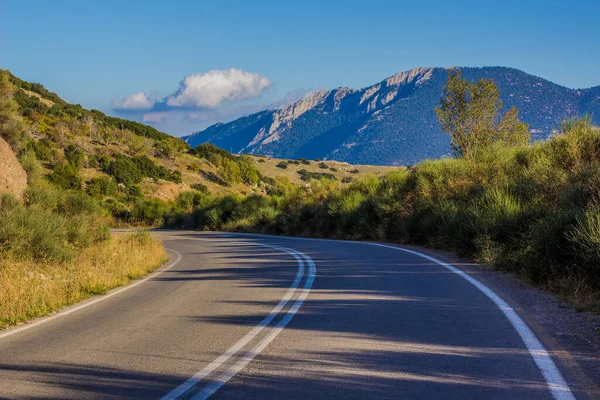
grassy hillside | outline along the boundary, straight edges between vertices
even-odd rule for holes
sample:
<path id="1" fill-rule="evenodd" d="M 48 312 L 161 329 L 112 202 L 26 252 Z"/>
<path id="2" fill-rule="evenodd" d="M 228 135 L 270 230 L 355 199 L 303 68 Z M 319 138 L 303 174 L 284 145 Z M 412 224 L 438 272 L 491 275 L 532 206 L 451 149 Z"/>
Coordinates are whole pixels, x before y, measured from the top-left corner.
<path id="1" fill-rule="evenodd" d="M 11 192 L 0 194 L 0 329 L 31 318 L 44 315 L 94 294 L 103 293 L 116 286 L 122 285 L 158 267 L 167 258 L 162 244 L 146 233 L 113 237 L 109 231 L 110 216 L 99 201 L 76 186 L 80 183 L 79 168 L 84 160 L 84 153 L 74 145 L 67 145 L 61 157 L 52 162 L 58 147 L 35 131 L 29 119 L 21 114 L 19 105 L 14 98 L 19 89 L 11 85 L 7 74 L 0 72 L 0 137 L 10 143 L 10 148 L 3 148 L 3 156 L 14 160 L 14 153 L 18 154 L 21 163 L 27 172 L 24 193 L 9 186 L 2 188 Z M 0 173 L 7 175 L 17 172 L 23 175 L 23 170 L 4 166 Z M 45 161 L 45 176 L 40 161 L 35 157 L 39 154 Z"/>
<path id="2" fill-rule="evenodd" d="M 192 152 L 185 142 L 143 124 L 107 116 L 96 110 L 87 110 L 78 105 L 69 104 L 39 84 L 26 82 L 6 72 L 14 89 L 12 97 L 18 106 L 16 111 L 28 134 L 13 142 L 17 150 L 41 162 L 41 172 L 50 182 L 63 189 L 83 191 L 95 198 L 113 216 L 113 225 L 135 224 L 150 225 L 160 223 L 160 217 L 148 215 L 143 209 L 150 205 L 166 209 L 177 208 L 177 200 L 183 192 L 185 196 L 201 196 L 204 192 L 216 195 L 241 194 L 266 194 L 275 177 L 286 177 L 296 184 L 302 182 L 301 170 L 322 174 L 310 176 L 320 178 L 326 172 L 343 184 L 366 174 L 383 172 L 385 168 L 361 166 L 355 167 L 330 161 L 320 167 L 318 162 L 290 162 L 287 169 L 275 167 L 282 161 L 252 156 L 238 157 L 212 147 L 200 154 Z"/>

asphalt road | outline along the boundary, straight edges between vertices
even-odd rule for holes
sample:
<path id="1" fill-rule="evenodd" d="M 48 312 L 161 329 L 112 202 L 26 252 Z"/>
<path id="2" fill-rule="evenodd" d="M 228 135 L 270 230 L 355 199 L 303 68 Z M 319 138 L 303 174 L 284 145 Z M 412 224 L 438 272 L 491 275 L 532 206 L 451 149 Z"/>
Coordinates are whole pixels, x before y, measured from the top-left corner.
<path id="1" fill-rule="evenodd" d="M 121 399 L 200 399 L 204 398 L 249 399 L 507 399 L 568 399 L 580 396 L 563 367 L 550 357 L 535 335 L 511 308 L 486 287 L 454 268 L 397 248 L 358 243 L 192 232 L 161 232 L 161 236 L 172 257 L 170 267 L 125 290 L 94 299 L 34 324 L 0 333 L 0 398 Z"/>

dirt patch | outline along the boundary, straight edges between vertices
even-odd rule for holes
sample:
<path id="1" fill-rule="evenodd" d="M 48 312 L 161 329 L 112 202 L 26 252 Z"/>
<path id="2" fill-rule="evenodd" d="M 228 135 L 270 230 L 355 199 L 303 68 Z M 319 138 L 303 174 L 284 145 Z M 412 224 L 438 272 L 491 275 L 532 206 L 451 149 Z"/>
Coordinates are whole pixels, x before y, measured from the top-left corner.
<path id="1" fill-rule="evenodd" d="M 55 104 L 52 101 L 44 98 L 40 95 L 39 94 L 28 90 L 22 89 L 21 90 L 30 97 L 37 97 L 41 103 L 48 107 L 51 107 Z"/>
<path id="2" fill-rule="evenodd" d="M 11 193 L 20 198 L 21 198 L 27 186 L 27 175 L 10 147 L 6 141 L 0 138 L 0 194 L 7 193 Z"/>

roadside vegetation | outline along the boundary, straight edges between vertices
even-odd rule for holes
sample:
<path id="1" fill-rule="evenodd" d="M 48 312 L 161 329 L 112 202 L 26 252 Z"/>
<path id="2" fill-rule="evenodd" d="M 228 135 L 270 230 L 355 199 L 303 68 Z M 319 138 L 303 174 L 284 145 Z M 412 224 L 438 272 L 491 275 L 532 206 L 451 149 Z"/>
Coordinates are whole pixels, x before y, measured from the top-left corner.
<path id="1" fill-rule="evenodd" d="M 23 93 L 15 97 L 19 104 L 9 103 L 14 87 L 0 92 L 0 131 L 15 148 L 32 181 L 22 204 L 9 197 L 2 202 L 2 220 L 17 221 L 0 229 L 1 271 L 8 271 L 7 262 L 44 267 L 49 263 L 69 268 L 86 263 L 78 258 L 86 254 L 108 252 L 117 240 L 138 240 L 121 238 L 109 239 L 108 226 L 163 226 L 173 228 L 246 231 L 327 238 L 374 240 L 424 245 L 449 250 L 500 269 L 510 271 L 546 289 L 559 293 L 578 307 L 600 312 L 600 130 L 592 125 L 589 117 L 569 119 L 557 128 L 556 135 L 547 141 L 531 143 L 527 125 L 519 121 L 517 109 L 504 110 L 497 87 L 489 80 L 468 82 L 452 70 L 437 113 L 442 127 L 451 137 L 456 157 L 426 161 L 410 167 L 373 167 L 318 160 L 280 160 L 257 156 L 234 155 L 207 143 L 190 150 L 186 144 L 139 124 L 128 125 L 94 111 L 79 114 L 41 87 L 11 80 Z M 144 273 L 122 262 L 123 270 L 107 270 L 106 279 L 98 283 L 84 279 L 65 284 L 70 293 L 66 298 L 75 300 Z M 43 301 L 32 295 L 32 309 L 0 317 L 5 324 L 52 310 L 61 301 Z M 142 240 L 150 256 L 141 271 L 149 271 L 165 256 L 150 238 Z M 18 235 L 18 226 L 29 227 Z M 12 304 L 7 296 L 0 304 Z M 89 233 L 89 225 L 98 228 Z"/>
<path id="2" fill-rule="evenodd" d="M 495 86 L 488 81 L 467 83 L 459 75 L 451 74 L 447 91 L 438 111 L 442 124 L 452 137 L 457 157 L 423 162 L 409 169 L 399 168 L 381 177 L 372 176 L 356 179 L 344 188 L 331 179 L 310 179 L 308 185 L 298 186 L 283 178 L 275 179 L 266 195 L 212 197 L 208 195 L 190 204 L 186 213 L 166 215 L 163 221 L 168 226 L 184 226 L 207 230 L 236 230 L 326 238 L 381 240 L 398 243 L 411 243 L 451 250 L 501 269 L 513 272 L 542 287 L 560 293 L 578 307 L 600 311 L 600 130 L 592 125 L 589 117 L 576 118 L 563 122 L 555 136 L 544 142 L 528 143 L 527 126 L 519 121 L 515 108 L 504 112 Z"/>
<path id="3" fill-rule="evenodd" d="M 86 156 L 74 146 L 65 146 L 62 158 L 50 174 L 44 174 L 40 159 L 51 157 L 45 151 L 49 148 L 30 139 L 24 119 L 17 112 L 18 106 L 12 98 L 14 90 L 6 74 L 0 74 L 0 136 L 10 144 L 27 173 L 28 185 L 22 199 L 7 193 L 0 195 L 0 329 L 32 318 L 44 315 L 95 294 L 103 293 L 112 288 L 138 278 L 159 266 L 167 258 L 162 244 L 147 233 L 138 233 L 112 237 L 109 229 L 110 216 L 98 200 L 82 190 L 79 171 Z"/>

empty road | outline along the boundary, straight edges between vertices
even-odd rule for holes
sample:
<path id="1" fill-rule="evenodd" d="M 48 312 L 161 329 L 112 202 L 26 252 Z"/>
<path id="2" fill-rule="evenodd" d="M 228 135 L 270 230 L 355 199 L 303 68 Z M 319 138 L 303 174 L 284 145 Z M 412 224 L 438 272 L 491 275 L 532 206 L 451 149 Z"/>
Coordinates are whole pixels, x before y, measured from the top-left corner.
<path id="1" fill-rule="evenodd" d="M 548 355 L 547 350 L 514 310 L 492 291 L 454 267 L 422 254 L 392 246 L 362 243 L 231 234 L 159 231 L 171 258 L 167 268 L 134 285 L 88 301 L 45 319 L 0 333 L 0 398 L 55 399 L 305 399 L 560 399 L 587 398 L 570 379 L 568 371 Z"/>

